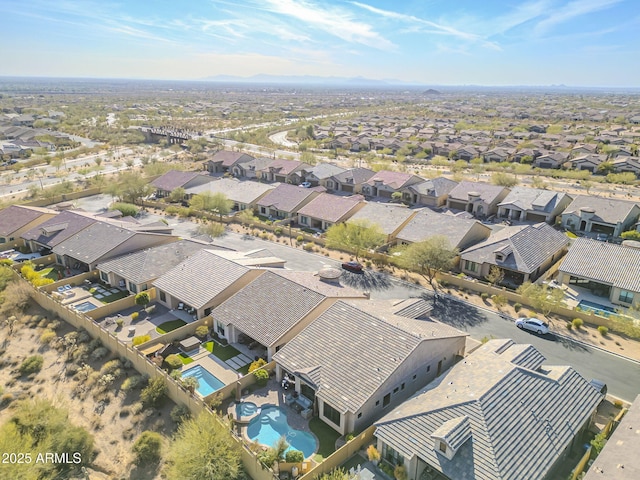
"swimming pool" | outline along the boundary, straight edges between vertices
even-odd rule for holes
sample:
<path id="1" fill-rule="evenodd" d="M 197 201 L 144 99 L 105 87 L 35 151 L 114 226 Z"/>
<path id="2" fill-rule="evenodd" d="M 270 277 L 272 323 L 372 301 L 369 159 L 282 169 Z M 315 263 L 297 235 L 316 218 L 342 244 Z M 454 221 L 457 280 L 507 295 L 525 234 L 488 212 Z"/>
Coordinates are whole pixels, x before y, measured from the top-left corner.
<path id="1" fill-rule="evenodd" d="M 577 305 L 578 309 L 585 311 L 592 312 L 599 316 L 608 317 L 610 315 L 615 313 L 615 308 L 610 307 L 586 300 L 582 300 Z"/>
<path id="2" fill-rule="evenodd" d="M 92 303 L 88 301 L 75 305 L 74 304 L 73 308 L 78 311 L 83 312 L 87 312 L 98 308 L 97 306 Z"/>
<path id="3" fill-rule="evenodd" d="M 236 404 L 236 418 L 240 419 L 242 417 L 248 417 L 253 415 L 257 413 L 258 409 L 257 405 L 252 402 L 240 402 Z"/>
<path id="4" fill-rule="evenodd" d="M 282 409 L 276 406 L 267 406 L 262 408 L 260 414 L 249 422 L 247 429 L 247 436 L 253 441 L 257 441 L 262 444 L 268 446 L 274 446 L 280 437 L 285 436 L 287 443 L 291 446 L 286 450 L 298 450 L 303 452 L 305 458 L 313 455 L 316 450 L 316 440 L 314 435 L 308 432 L 294 429 L 288 425 L 286 412 Z"/>
<path id="5" fill-rule="evenodd" d="M 216 391 L 224 386 L 224 383 L 199 364 L 183 372 L 182 376 L 183 378 L 192 377 L 197 379 L 199 384 L 196 390 L 199 394 L 205 397 Z"/>

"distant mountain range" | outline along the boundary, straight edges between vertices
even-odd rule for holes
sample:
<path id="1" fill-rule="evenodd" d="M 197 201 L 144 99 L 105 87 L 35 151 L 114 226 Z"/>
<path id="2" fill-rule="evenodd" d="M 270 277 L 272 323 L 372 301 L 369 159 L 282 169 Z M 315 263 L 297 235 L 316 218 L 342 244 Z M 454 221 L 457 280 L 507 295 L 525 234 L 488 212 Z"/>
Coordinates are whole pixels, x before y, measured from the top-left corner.
<path id="1" fill-rule="evenodd" d="M 378 86 L 395 86 L 404 85 L 408 86 L 417 84 L 405 82 L 395 79 L 388 79 L 378 80 L 361 77 L 339 77 L 331 76 L 327 77 L 304 75 L 280 75 L 258 74 L 249 77 L 245 77 L 229 75 L 219 75 L 206 77 L 201 80 L 206 81 L 225 83 L 244 83 L 267 84 L 302 84 L 325 85 Z"/>

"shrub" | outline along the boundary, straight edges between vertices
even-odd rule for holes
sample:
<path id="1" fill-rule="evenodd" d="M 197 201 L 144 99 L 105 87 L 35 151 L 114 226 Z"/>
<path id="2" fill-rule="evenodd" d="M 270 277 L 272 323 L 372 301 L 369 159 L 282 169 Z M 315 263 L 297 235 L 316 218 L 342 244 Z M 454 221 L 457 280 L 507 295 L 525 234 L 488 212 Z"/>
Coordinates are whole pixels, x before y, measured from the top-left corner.
<path id="1" fill-rule="evenodd" d="M 171 419 L 178 424 L 180 424 L 184 421 L 190 418 L 191 414 L 188 408 L 184 405 L 177 405 L 171 410 L 170 415 Z"/>
<path id="2" fill-rule="evenodd" d="M 151 431 L 144 431 L 135 441 L 132 448 L 135 458 L 134 462 L 138 465 L 159 461 L 161 456 L 162 437 L 159 433 Z"/>
<path id="3" fill-rule="evenodd" d="M 573 327 L 575 327 L 578 331 L 583 325 L 583 320 L 579 318 L 574 318 L 571 323 L 572 323 Z"/>
<path id="4" fill-rule="evenodd" d="M 572 330 L 573 326 L 574 325 L 570 322 L 569 321 L 566 325 L 566 327 L 568 330 Z"/>
<path id="5" fill-rule="evenodd" d="M 283 229 L 280 227 L 278 227 L 274 229 L 274 231 L 275 235 L 280 236 L 282 235 Z"/>
<path id="6" fill-rule="evenodd" d="M 304 242 L 304 237 L 303 235 L 299 235 L 296 237 L 296 241 L 301 244 L 302 243 Z"/>
<path id="7" fill-rule="evenodd" d="M 25 359 L 22 363 L 19 368 L 19 372 L 23 375 L 27 375 L 38 372 L 42 369 L 43 363 L 43 357 L 40 355 L 35 355 Z"/>
<path id="8" fill-rule="evenodd" d="M 134 376 L 126 378 L 122 384 L 121 387 L 122 390 L 127 391 L 133 390 L 140 387 L 145 381 L 145 377 L 141 375 L 134 375 Z"/>
<path id="9" fill-rule="evenodd" d="M 516 313 L 520 311 L 522 307 L 523 306 L 519 303 L 515 303 L 513 306 L 514 310 Z"/>
<path id="10" fill-rule="evenodd" d="M 157 378 L 150 379 L 147 386 L 142 390 L 140 395 L 140 399 L 145 406 L 156 406 L 160 404 L 164 398 L 166 394 L 167 388 L 164 381 L 161 377 L 155 377 Z"/>
<path id="11" fill-rule="evenodd" d="M 623 402 L 619 400 L 615 400 L 613 403 L 616 408 L 622 408 L 623 406 Z"/>
<path id="12" fill-rule="evenodd" d="M 121 368 L 121 363 L 119 359 L 114 359 L 108 362 L 107 362 L 101 367 L 100 372 L 103 375 L 108 374 L 112 374 Z"/>
<path id="13" fill-rule="evenodd" d="M 41 344 L 46 345 L 50 344 L 56 337 L 56 333 L 54 331 L 46 329 L 41 335 L 39 340 Z"/>
<path id="14" fill-rule="evenodd" d="M 196 336 L 203 338 L 207 336 L 209 332 L 209 328 L 205 325 L 200 325 L 202 326 L 197 327 L 195 331 Z"/>
<path id="15" fill-rule="evenodd" d="M 290 450 L 286 452 L 285 457 L 285 461 L 288 463 L 299 463 L 303 461 L 304 460 L 304 456 L 303 452 L 296 450 Z"/>
<path id="16" fill-rule="evenodd" d="M 124 319 L 122 318 L 117 318 L 115 324 L 116 322 L 117 327 L 120 328 L 122 327 L 124 323 Z"/>
<path id="17" fill-rule="evenodd" d="M 250 364 L 248 371 L 250 373 L 258 369 L 263 366 L 267 363 L 263 358 L 260 358 Z"/>
<path id="18" fill-rule="evenodd" d="M 380 460 L 380 454 L 376 448 L 374 444 L 370 444 L 366 451 L 369 461 Z"/>
<path id="19" fill-rule="evenodd" d="M 131 321 L 134 322 L 139 318 L 139 312 L 133 312 L 131 315 Z M 123 319 L 118 319 L 121 320 Z"/>
<path id="20" fill-rule="evenodd" d="M 489 296 L 488 293 L 484 292 L 482 294 L 481 292 L 481 297 L 483 300 L 487 300 Z"/>
<path id="21" fill-rule="evenodd" d="M 603 337 L 607 336 L 609 329 L 605 326 L 598 326 L 597 330 Z"/>
<path id="22" fill-rule="evenodd" d="M 109 351 L 107 348 L 103 347 L 97 347 L 91 354 L 91 359 L 95 361 L 100 360 L 106 356 L 108 355 Z"/>
<path id="23" fill-rule="evenodd" d="M 147 342 L 151 340 L 151 336 L 149 335 L 141 335 L 133 338 L 132 342 L 133 346 L 141 345 L 142 344 Z"/>
<path id="24" fill-rule="evenodd" d="M 0 398 L 0 407 L 4 407 L 10 404 L 14 399 L 13 395 L 10 393 L 4 393 Z"/>
<path id="25" fill-rule="evenodd" d="M 507 302 L 507 300 L 505 296 L 501 295 L 493 295 L 491 298 L 495 304 L 495 305 L 499 307 L 504 306 Z"/>
<path id="26" fill-rule="evenodd" d="M 181 359 L 178 355 L 174 354 L 170 354 L 172 355 L 167 356 L 165 360 L 166 365 L 172 370 L 176 370 L 181 368 L 183 364 Z"/>
<path id="27" fill-rule="evenodd" d="M 265 370 L 259 369 L 253 372 L 253 374 L 256 379 L 256 383 L 260 386 L 265 386 L 269 378 L 269 373 Z"/>
<path id="28" fill-rule="evenodd" d="M 592 458 L 596 458 L 600 453 L 604 447 L 607 441 L 606 434 L 605 432 L 601 432 L 592 439 L 590 443 L 592 447 L 591 456 Z"/>
<path id="29" fill-rule="evenodd" d="M 133 204 L 121 202 L 116 202 L 109 207 L 109 210 L 117 210 L 121 212 L 123 216 L 130 216 L 134 217 L 140 212 L 137 206 Z"/>
<path id="30" fill-rule="evenodd" d="M 407 476 L 406 469 L 404 465 L 397 465 L 394 470 L 394 478 L 397 480 L 406 480 Z"/>
<path id="31" fill-rule="evenodd" d="M 345 439 L 348 442 L 354 439 L 356 435 L 354 432 L 350 432 L 346 434 Z"/>
<path id="32" fill-rule="evenodd" d="M 314 246 L 314 243 L 312 242 L 307 242 L 303 247 L 304 250 L 308 252 L 313 250 Z"/>

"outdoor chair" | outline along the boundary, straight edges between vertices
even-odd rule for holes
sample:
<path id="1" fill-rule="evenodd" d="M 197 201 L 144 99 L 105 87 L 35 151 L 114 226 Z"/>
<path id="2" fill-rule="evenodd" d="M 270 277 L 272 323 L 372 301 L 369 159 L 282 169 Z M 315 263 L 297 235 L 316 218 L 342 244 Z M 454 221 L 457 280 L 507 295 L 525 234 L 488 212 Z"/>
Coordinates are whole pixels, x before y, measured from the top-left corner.
<path id="1" fill-rule="evenodd" d="M 180 310 L 184 310 L 184 305 L 181 301 L 181 303 L 179 303 L 177 309 Z"/>

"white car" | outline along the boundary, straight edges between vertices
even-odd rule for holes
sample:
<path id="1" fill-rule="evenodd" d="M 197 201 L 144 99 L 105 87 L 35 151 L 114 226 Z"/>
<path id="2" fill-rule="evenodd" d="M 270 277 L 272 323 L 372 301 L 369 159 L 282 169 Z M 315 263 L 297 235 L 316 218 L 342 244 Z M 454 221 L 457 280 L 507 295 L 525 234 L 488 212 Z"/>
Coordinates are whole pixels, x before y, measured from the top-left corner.
<path id="1" fill-rule="evenodd" d="M 548 324 L 536 318 L 527 318 L 523 317 L 515 320 L 515 323 L 518 328 L 531 331 L 540 335 L 549 333 L 549 328 Z"/>

